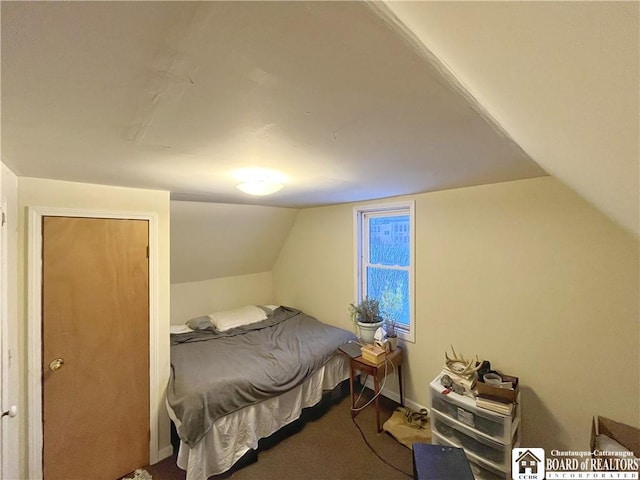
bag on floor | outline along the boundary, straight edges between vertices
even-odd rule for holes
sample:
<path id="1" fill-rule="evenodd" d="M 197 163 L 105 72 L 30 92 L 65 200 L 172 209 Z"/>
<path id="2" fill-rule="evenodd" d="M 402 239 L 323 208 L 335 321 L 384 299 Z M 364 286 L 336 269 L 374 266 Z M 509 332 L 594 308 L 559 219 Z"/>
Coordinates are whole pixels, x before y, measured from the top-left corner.
<path id="1" fill-rule="evenodd" d="M 383 429 L 387 432 L 399 442 L 411 450 L 413 442 L 424 443 L 431 443 L 431 429 L 427 411 L 423 409 L 417 412 L 405 407 L 398 407 L 393 413 L 391 417 L 383 425 Z"/>

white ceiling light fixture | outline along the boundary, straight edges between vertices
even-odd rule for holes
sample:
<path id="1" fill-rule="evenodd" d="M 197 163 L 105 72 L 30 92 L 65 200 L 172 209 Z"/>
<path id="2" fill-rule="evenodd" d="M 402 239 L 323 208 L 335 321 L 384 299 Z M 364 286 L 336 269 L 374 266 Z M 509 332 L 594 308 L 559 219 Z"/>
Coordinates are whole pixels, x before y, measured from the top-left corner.
<path id="1" fill-rule="evenodd" d="M 273 194 L 284 187 L 284 176 L 277 172 L 271 170 L 259 168 L 250 168 L 237 171 L 235 176 L 242 182 L 236 186 L 240 190 L 251 195 L 261 196 Z"/>
<path id="2" fill-rule="evenodd" d="M 238 189 L 248 194 L 259 196 L 262 196 L 272 194 L 282 189 L 284 185 L 282 184 L 265 181 L 252 181 L 239 184 L 237 186 Z"/>

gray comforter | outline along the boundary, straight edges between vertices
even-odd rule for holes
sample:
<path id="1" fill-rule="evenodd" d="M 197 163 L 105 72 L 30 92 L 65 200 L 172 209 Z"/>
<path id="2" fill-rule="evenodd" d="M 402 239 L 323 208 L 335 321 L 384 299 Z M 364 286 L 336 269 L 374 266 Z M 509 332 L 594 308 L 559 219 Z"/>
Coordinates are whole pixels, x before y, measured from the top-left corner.
<path id="1" fill-rule="evenodd" d="M 210 429 L 214 421 L 227 414 L 287 391 L 299 385 L 320 368 L 333 356 L 340 345 L 357 338 L 351 332 L 324 324 L 298 310 L 281 306 L 262 322 L 221 333 L 212 329 L 171 336 L 171 371 L 167 394 L 168 403 L 181 423 L 177 428 L 181 440 L 193 447 Z"/>

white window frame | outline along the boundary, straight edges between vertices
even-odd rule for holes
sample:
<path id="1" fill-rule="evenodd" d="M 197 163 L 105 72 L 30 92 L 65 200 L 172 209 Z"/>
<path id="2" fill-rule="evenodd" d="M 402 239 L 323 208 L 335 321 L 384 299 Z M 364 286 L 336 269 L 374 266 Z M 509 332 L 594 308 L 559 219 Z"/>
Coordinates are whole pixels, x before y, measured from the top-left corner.
<path id="1" fill-rule="evenodd" d="M 376 216 L 386 216 L 393 214 L 409 215 L 410 225 L 409 240 L 410 256 L 408 268 L 401 267 L 408 270 L 409 283 L 408 287 L 409 299 L 409 330 L 403 328 L 398 331 L 399 338 L 415 344 L 415 332 L 416 328 L 415 313 L 415 201 L 409 201 L 405 202 L 358 206 L 354 207 L 355 270 L 356 274 L 355 283 L 355 298 L 358 303 L 362 300 L 367 290 L 366 279 L 366 269 L 368 265 L 365 254 L 368 249 L 368 229 L 364 228 L 367 223 L 367 219 Z"/>

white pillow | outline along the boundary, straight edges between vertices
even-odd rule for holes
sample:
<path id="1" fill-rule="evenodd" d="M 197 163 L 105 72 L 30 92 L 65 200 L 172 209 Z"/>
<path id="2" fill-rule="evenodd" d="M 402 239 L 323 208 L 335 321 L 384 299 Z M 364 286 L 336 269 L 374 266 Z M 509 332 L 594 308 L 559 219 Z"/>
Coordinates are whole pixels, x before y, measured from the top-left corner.
<path id="1" fill-rule="evenodd" d="M 264 310 L 254 305 L 250 305 L 230 310 L 211 313 L 209 316 L 214 327 L 219 331 L 224 331 L 241 326 L 252 324 L 266 319 L 267 315 Z"/>

